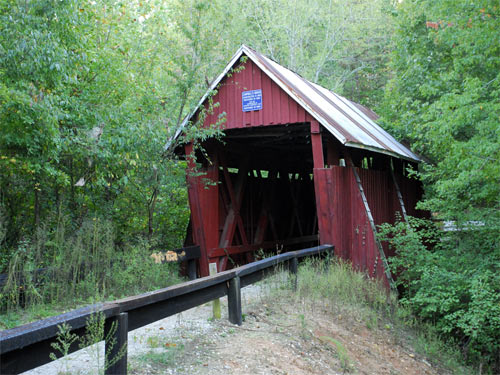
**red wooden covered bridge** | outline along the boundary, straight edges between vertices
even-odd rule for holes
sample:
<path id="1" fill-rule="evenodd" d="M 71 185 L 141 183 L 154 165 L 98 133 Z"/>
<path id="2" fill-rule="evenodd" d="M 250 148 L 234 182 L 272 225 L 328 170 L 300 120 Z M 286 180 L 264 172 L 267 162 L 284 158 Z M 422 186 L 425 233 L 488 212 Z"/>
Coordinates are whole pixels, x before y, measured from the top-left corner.
<path id="1" fill-rule="evenodd" d="M 219 272 L 238 264 L 251 262 L 259 249 L 279 251 L 320 244 L 334 244 L 336 255 L 352 261 L 353 265 L 373 277 L 390 278 L 385 266 L 388 250 L 373 236 L 379 223 L 394 222 L 397 211 L 403 217 L 415 213 L 415 205 L 421 195 L 421 187 L 418 181 L 408 178 L 406 166 L 419 163 L 419 158 L 375 123 L 377 116 L 370 110 L 305 79 L 246 46 L 242 46 L 233 57 L 223 72 L 217 77 L 192 113 L 185 119 L 177 133 L 176 138 L 191 124 L 207 127 L 224 119 L 224 136 L 221 140 L 209 139 L 203 142 L 203 151 L 194 149 L 192 143 L 184 144 L 184 155 L 195 155 L 198 166 L 197 173 L 187 173 L 191 215 L 187 243 L 200 245 L 202 256 L 199 263 L 200 276 L 209 275 L 209 263 L 216 262 Z"/>

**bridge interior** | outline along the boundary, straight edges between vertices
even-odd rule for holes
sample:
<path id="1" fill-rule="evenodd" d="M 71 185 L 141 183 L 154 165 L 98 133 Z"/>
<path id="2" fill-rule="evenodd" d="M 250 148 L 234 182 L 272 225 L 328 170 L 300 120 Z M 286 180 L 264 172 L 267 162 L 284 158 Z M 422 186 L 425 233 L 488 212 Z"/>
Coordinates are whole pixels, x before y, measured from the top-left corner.
<path id="1" fill-rule="evenodd" d="M 313 158 L 311 148 L 310 123 L 304 123 L 226 130 L 223 140 L 211 140 L 203 144 L 203 150 L 195 151 L 199 172 L 205 174 L 200 176 L 187 176 L 191 186 L 197 185 L 199 208 L 192 216 L 191 228 L 201 224 L 198 220 L 204 217 L 203 221 L 210 220 L 211 224 L 204 232 L 207 248 L 208 262 L 217 262 L 219 271 L 254 260 L 259 251 L 280 252 L 318 244 L 318 227 L 313 177 Z M 188 240 L 200 239 L 200 234 L 190 229 Z M 189 200 L 197 198 L 192 193 Z M 199 268 L 203 268 L 202 261 Z"/>

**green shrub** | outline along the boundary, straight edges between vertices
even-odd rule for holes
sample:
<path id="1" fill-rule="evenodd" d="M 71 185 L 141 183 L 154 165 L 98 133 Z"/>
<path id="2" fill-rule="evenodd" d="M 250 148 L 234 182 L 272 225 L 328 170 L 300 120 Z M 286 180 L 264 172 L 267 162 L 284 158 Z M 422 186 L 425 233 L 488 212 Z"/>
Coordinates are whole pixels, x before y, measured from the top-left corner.
<path id="1" fill-rule="evenodd" d="M 497 242 L 492 241 L 494 228 L 462 226 L 458 222 L 456 229 L 463 229 L 444 232 L 438 230 L 434 223 L 428 220 L 410 218 L 409 225 L 400 221 L 393 225 L 385 224 L 380 227 L 380 236 L 394 248 L 397 256 L 390 258 L 390 265 L 397 278 L 396 282 L 404 291 L 401 297 L 401 303 L 409 307 L 416 317 L 423 322 L 430 322 L 443 337 L 457 341 L 460 345 L 465 358 L 468 362 L 498 368 L 500 344 L 500 255 Z"/>

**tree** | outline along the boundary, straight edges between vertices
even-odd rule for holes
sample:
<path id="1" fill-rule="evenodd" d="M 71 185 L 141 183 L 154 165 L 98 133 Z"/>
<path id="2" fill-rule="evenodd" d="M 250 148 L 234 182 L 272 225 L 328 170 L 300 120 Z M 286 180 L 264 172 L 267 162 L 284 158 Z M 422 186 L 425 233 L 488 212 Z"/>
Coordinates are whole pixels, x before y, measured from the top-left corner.
<path id="1" fill-rule="evenodd" d="M 500 79 L 500 38 L 497 32 L 499 8 L 491 2 L 486 1 L 474 3 L 447 1 L 438 3 L 430 2 L 407 2 L 401 5 L 397 14 L 398 28 L 391 67 L 395 76 L 388 85 L 385 112 L 386 123 L 401 139 L 412 143 L 415 150 L 427 159 L 422 175 L 427 187 L 426 206 L 436 212 L 440 212 L 452 219 L 463 218 L 488 222 L 498 219 L 498 208 L 500 193 L 500 147 L 499 143 Z"/>
<path id="2" fill-rule="evenodd" d="M 300 0 L 291 1 L 278 0 L 266 1 L 262 0 L 250 2 L 239 0 L 227 5 L 227 18 L 232 20 L 226 39 L 247 44 L 308 79 L 370 106 L 378 105 L 383 95 L 383 87 L 388 77 L 386 67 L 389 39 L 393 25 L 389 12 L 392 7 L 387 0 L 344 2 L 322 0 L 311 2 Z"/>
<path id="3" fill-rule="evenodd" d="M 424 183 L 425 197 L 420 206 L 431 211 L 436 219 L 446 223 L 449 230 L 443 233 L 430 250 L 428 242 L 400 226 L 395 232 L 400 255 L 397 265 L 409 264 L 407 272 L 412 274 L 412 294 L 407 296 L 410 305 L 421 318 L 433 321 L 441 332 L 458 340 L 469 360 L 498 366 L 500 286 L 500 128 L 500 36 L 498 32 L 500 9 L 497 2 L 485 1 L 472 2 L 447 0 L 438 2 L 430 1 L 405 1 L 399 4 L 395 12 L 397 27 L 390 67 L 394 75 L 387 86 L 382 120 L 401 140 L 409 142 L 417 153 L 421 154 L 425 161 L 418 172 Z"/>
<path id="4" fill-rule="evenodd" d="M 0 119 L 2 130 L 0 137 L 1 201 L 7 228 L 5 239 L 7 246 L 14 246 L 22 238 L 29 238 L 43 222 L 47 225 L 61 215 L 70 215 L 73 230 L 88 216 L 104 216 L 114 221 L 120 234 L 129 238 L 138 233 L 153 234 L 155 211 L 174 202 L 183 207 L 183 213 L 174 208 L 181 217 L 172 229 L 179 243 L 187 218 L 186 194 L 179 194 L 179 187 L 183 186 L 182 165 L 164 161 L 163 148 L 170 131 L 178 122 L 199 92 L 193 81 L 200 81 L 204 56 L 197 57 L 193 65 L 187 64 L 189 43 L 195 44 L 199 55 L 213 44 L 203 44 L 204 29 L 199 28 L 192 34 L 183 34 L 161 2 L 144 4 L 138 3 L 116 5 L 108 1 L 68 1 L 39 0 L 30 2 L 3 2 L 0 7 Z M 158 192 L 168 186 L 176 192 L 174 201 L 158 197 Z M 199 10 L 204 13 L 208 3 L 197 2 Z M 170 48 L 177 42 L 187 48 Z M 200 13 L 191 25 L 204 18 Z M 170 230 L 166 228 L 161 231 L 165 234 Z"/>

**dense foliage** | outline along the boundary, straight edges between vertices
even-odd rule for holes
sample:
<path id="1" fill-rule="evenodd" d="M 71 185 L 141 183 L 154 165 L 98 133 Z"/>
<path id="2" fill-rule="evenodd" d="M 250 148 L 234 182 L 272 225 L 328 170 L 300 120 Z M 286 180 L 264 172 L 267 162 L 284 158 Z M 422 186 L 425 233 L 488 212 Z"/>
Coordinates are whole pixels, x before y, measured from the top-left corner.
<path id="1" fill-rule="evenodd" d="M 135 2 L 34 0 L 30 1 L 0 1 L 0 272 L 8 271 L 11 276 L 7 285 L 0 293 L 0 309 L 44 303 L 64 303 L 127 294 L 167 285 L 170 278 L 148 260 L 151 246 L 159 244 L 166 248 L 182 247 L 189 214 L 183 162 L 171 158 L 171 151 L 164 148 L 169 136 L 204 88 L 204 76 L 212 74 L 213 67 L 206 64 L 212 57 L 218 37 L 203 20 L 213 20 L 213 9 L 208 1 Z M 43 282 L 31 279 L 31 271 L 46 266 L 55 267 L 59 272 Z M 13 275 L 23 275 L 27 281 L 24 290 L 19 288 Z M 103 226 L 107 234 L 105 246 L 96 240 Z M 79 285 L 67 285 L 70 280 Z"/>
<path id="2" fill-rule="evenodd" d="M 465 358 L 472 363 L 495 366 L 500 345 L 500 283 L 499 258 L 487 229 L 472 229 L 461 235 L 452 231 L 443 233 L 432 221 L 410 218 L 410 228 L 406 222 L 400 222 L 393 226 L 386 224 L 381 227 L 380 235 L 395 249 L 398 256 L 390 258 L 392 271 L 398 275 L 396 282 L 404 291 L 400 301 L 411 310 L 421 322 L 430 322 L 442 337 L 459 344 Z"/>
<path id="3" fill-rule="evenodd" d="M 176 264 L 157 264 L 150 256 L 148 241 L 137 241 L 132 244 L 121 245 L 123 251 L 117 252 L 115 232 L 111 221 L 95 218 L 91 220 L 85 220 L 76 232 L 65 236 L 39 231 L 32 241 L 19 243 L 17 250 L 10 258 L 6 283 L 0 290 L 0 329 L 10 328 L 31 320 L 40 319 L 82 305 L 129 296 L 150 290 L 159 289 L 179 282 Z M 69 221 L 60 221 L 57 233 L 65 233 L 64 227 L 71 224 Z M 50 262 L 43 272 L 36 272 L 47 260 L 50 255 Z M 16 313 L 20 306 L 23 314 Z"/>
<path id="4" fill-rule="evenodd" d="M 459 341 L 468 360 L 499 365 L 500 319 L 500 53 L 500 8 L 497 1 L 447 1 L 404 1 L 394 11 L 397 26 L 390 68 L 394 75 L 386 88 L 386 99 L 384 106 L 385 123 L 399 138 L 412 144 L 413 149 L 425 158 L 419 174 L 425 185 L 425 196 L 420 206 L 431 211 L 447 230 L 436 232 L 433 224 L 418 222 L 410 230 L 402 223 L 387 232 L 397 236 L 390 240 L 400 255 L 392 261 L 402 276 L 398 281 L 406 287 L 405 300 L 421 319 L 435 323 L 440 332 Z M 419 232 L 413 229 L 423 226 L 427 228 Z"/>
<path id="5" fill-rule="evenodd" d="M 0 2 L 0 121 L 2 128 L 0 139 L 0 207 L 2 231 L 1 243 L 7 248 L 15 247 L 20 240 L 29 240 L 38 229 L 55 230 L 57 221 L 69 215 L 73 231 L 80 227 L 86 218 L 99 216 L 111 220 L 116 229 L 118 242 L 130 241 L 138 235 L 150 238 L 155 234 L 163 244 L 172 247 L 182 243 L 188 214 L 182 164 L 167 158 L 163 148 L 170 133 L 201 91 L 208 51 L 214 49 L 214 39 L 200 20 L 208 16 L 209 6 L 201 2 L 189 3 L 117 5 L 109 1 L 60 1 L 45 0 L 24 2 Z"/>
<path id="6" fill-rule="evenodd" d="M 387 99 L 385 109 L 387 127 L 402 139 L 410 142 L 415 151 L 423 155 L 426 161 L 422 175 L 427 188 L 426 207 L 454 219 L 487 221 L 487 225 L 494 225 L 499 216 L 500 178 L 500 36 L 498 32 L 500 24 L 500 7 L 491 1 L 480 1 L 473 4 L 467 1 L 413 2 L 405 1 L 396 12 L 398 27 L 394 42 L 395 48 L 390 66 L 394 76 L 386 88 Z"/>

